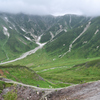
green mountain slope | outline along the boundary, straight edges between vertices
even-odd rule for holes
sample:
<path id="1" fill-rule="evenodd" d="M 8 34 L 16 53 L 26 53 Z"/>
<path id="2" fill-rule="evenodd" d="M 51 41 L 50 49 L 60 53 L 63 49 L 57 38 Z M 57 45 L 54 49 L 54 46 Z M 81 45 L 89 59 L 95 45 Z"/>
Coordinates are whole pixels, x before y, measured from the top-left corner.
<path id="1" fill-rule="evenodd" d="M 100 30 L 99 32 L 100 27 L 99 23 L 100 19 L 100 17 L 95 17 L 97 18 L 94 18 L 83 23 L 80 23 L 83 25 L 76 27 L 77 25 L 73 28 L 67 31 L 68 32 L 63 31 L 61 32 L 53 38 L 53 40 L 47 43 L 45 47 L 46 52 L 47 52 L 52 55 L 59 55 L 57 56 L 61 55 L 61 56 L 68 51 L 72 43 L 71 51 L 66 54 L 65 56 L 68 58 L 84 58 L 95 57 L 99 57 L 100 52 L 99 45 L 100 41 L 99 36 Z M 84 31 L 87 26 L 90 21 L 90 24 L 88 28 Z"/>
<path id="2" fill-rule="evenodd" d="M 99 68 L 100 50 L 100 17 L 93 17 L 95 18 L 81 16 L 71 15 L 60 16 L 56 17 L 52 16 L 37 16 L 21 14 L 14 15 L 8 14 L 1 14 L 0 17 L 0 47 L 1 45 L 0 52 L 0 61 L 5 61 L 3 60 L 9 59 L 9 60 L 17 57 L 21 54 L 38 46 L 36 43 L 39 37 L 41 36 L 41 38 L 40 42 L 42 43 L 47 42 L 46 45 L 35 53 L 26 57 L 26 58 L 20 60 L 12 63 L 14 65 L 20 64 L 20 65 L 29 67 L 41 76 L 46 79 L 51 82 L 57 84 L 57 86 L 67 86 L 65 84 L 71 83 L 76 84 L 86 82 L 99 80 Z M 15 69 L 11 71 L 9 67 L 7 70 L 12 73 L 13 72 L 17 73 L 15 76 L 21 80 L 19 81 L 23 80 L 20 76 L 26 72 L 23 72 L 21 68 L 17 69 L 18 73 L 14 71 L 16 70 Z M 13 78 L 8 75 L 8 78 L 14 79 Z M 30 79 L 32 75 L 33 74 L 31 74 Z M 3 71 L 5 71 L 4 68 Z"/>
<path id="3" fill-rule="evenodd" d="M 84 29 L 90 20 L 91 20 L 91 24 L 87 31 L 78 39 L 73 43 L 73 47 L 72 52 L 68 57 L 71 55 L 73 55 L 74 51 L 79 53 L 80 56 L 80 50 L 84 50 L 84 48 L 88 48 L 86 46 L 83 48 L 82 42 L 83 42 L 85 46 L 86 43 L 85 42 L 89 39 L 90 39 L 91 35 L 93 35 L 93 32 L 97 31 L 97 27 L 99 30 L 99 18 L 100 17 L 91 19 L 91 17 L 87 17 L 74 15 L 67 15 L 55 17 L 50 15 L 46 16 L 27 15 L 20 13 L 22 14 L 14 14 L 0 13 L 0 46 L 1 44 L 0 52 L 1 50 L 0 57 L 0 61 L 4 61 L 13 59 L 17 57 L 23 53 L 30 50 L 35 48 L 37 46 L 36 42 L 39 36 L 42 35 L 40 42 L 48 42 L 46 46 L 45 47 L 46 52 L 52 55 L 58 55 L 56 56 L 62 55 L 69 50 L 69 47 L 72 42 L 77 38 Z M 76 53 L 75 52 L 75 57 L 78 57 L 78 54 Z M 79 39 L 84 38 L 82 41 Z M 93 55 L 96 56 L 97 56 L 97 54 Z M 98 44 L 96 44 L 97 46 L 98 48 Z M 89 50 L 85 51 L 88 52 L 88 51 Z M 90 54 L 88 54 L 88 55 L 92 55 Z M 81 56 L 84 57 L 86 57 L 85 56 Z M 90 34 L 87 33 L 89 32 Z M 84 35 L 87 34 L 89 35 Z M 84 55 L 84 53 L 82 54 Z M 86 54 L 87 56 L 87 52 Z M 86 39 L 87 37 L 87 40 Z"/>
<path id="4" fill-rule="evenodd" d="M 21 55 L 23 53 L 30 50 L 36 48 L 34 47 L 39 46 L 36 43 L 36 42 L 39 36 L 45 32 L 45 31 L 49 26 L 50 24 L 51 26 L 52 22 L 48 23 L 46 23 L 48 22 L 44 20 L 46 19 L 45 17 L 37 16 L 28 15 L 22 14 L 17 14 L 13 15 L 15 14 L 0 13 L 0 48 L 1 46 L 0 51 L 0 59 L 1 63 L 3 61 L 14 59 Z M 52 19 L 52 16 L 51 17 Z"/>

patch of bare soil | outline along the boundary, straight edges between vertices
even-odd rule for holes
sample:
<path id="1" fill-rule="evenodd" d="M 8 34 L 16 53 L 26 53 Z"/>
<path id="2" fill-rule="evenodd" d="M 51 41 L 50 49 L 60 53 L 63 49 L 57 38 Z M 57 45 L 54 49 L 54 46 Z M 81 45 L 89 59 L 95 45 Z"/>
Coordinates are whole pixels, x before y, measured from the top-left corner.
<path id="1" fill-rule="evenodd" d="M 0 72 L 1 76 L 5 76 L 3 71 L 0 69 Z"/>
<path id="2" fill-rule="evenodd" d="M 8 74 L 10 73 L 8 71 L 4 71 Z"/>
<path id="3" fill-rule="evenodd" d="M 3 100 L 3 95 L 5 95 L 8 91 L 17 90 L 17 100 L 41 100 L 39 99 L 43 96 L 41 95 L 44 95 L 45 92 L 43 91 L 37 91 L 36 89 L 32 88 L 19 85 L 15 86 L 17 87 L 13 86 L 3 89 L 2 93 L 0 95 L 0 100 Z"/>

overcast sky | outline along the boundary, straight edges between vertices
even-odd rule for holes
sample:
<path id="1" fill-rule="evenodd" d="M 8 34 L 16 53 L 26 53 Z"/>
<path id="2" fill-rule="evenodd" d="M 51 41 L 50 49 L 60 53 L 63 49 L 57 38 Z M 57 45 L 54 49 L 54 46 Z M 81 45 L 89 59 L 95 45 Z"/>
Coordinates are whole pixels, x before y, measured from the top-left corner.
<path id="1" fill-rule="evenodd" d="M 0 0 L 0 12 L 18 13 L 22 12 L 22 13 L 38 15 L 45 15 L 49 14 L 56 15 L 73 14 L 84 15 L 91 16 L 95 16 L 100 15 L 100 0 Z"/>

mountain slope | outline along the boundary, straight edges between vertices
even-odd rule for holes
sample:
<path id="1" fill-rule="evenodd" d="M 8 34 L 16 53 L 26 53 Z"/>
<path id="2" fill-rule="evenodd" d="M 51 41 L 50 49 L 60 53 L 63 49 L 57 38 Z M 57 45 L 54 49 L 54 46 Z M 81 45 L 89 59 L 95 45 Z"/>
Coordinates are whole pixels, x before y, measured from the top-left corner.
<path id="1" fill-rule="evenodd" d="M 38 85 L 38 86 L 46 88 L 47 87 L 49 87 L 49 85 L 54 85 L 52 84 L 41 77 L 37 74 L 35 73 L 36 72 L 24 66 L 16 65 L 17 66 L 10 65 L 8 66 L 0 66 L 0 76 L 3 81 L 3 77 L 6 78 L 8 78 L 4 80 L 11 79 L 7 81 L 11 82 L 10 81 L 10 80 L 14 80 L 13 81 L 22 83 L 36 86 Z"/>
<path id="2" fill-rule="evenodd" d="M 23 53 L 30 50 L 36 48 L 34 47 L 39 46 L 36 43 L 38 38 L 46 29 L 46 28 L 50 27 L 46 24 L 48 23 L 44 23 L 45 21 L 45 17 L 42 18 L 41 16 L 36 16 L 21 14 L 13 15 L 15 14 L 0 13 L 0 47 L 1 45 L 0 52 L 1 50 L 0 55 L 0 61 L 8 60 L 13 59 L 17 57 Z"/>
<path id="3" fill-rule="evenodd" d="M 34 47 L 38 46 L 37 41 L 40 36 L 41 36 L 40 42 L 45 43 L 43 42 L 47 42 L 46 46 L 44 48 L 47 53 L 52 56 L 58 56 L 63 57 L 64 56 L 68 58 L 82 58 L 95 57 L 99 56 L 99 39 L 99 32 L 100 24 L 99 26 L 100 17 L 94 17 L 94 18 L 82 16 L 72 15 L 68 15 L 60 16 L 56 17 L 48 15 L 49 16 L 42 16 L 19 14 L 13 15 L 15 14 L 0 13 L 0 47 L 1 45 L 0 52 L 1 50 L 0 57 L 0 61 L 10 60 L 16 58 L 23 53 L 30 50 L 36 48 Z"/>
<path id="4" fill-rule="evenodd" d="M 100 21 L 100 17 L 96 17 L 92 19 L 90 19 L 80 26 L 72 28 L 73 29 L 69 30 L 66 32 L 63 31 L 53 38 L 53 40 L 46 45 L 45 48 L 48 53 L 52 55 L 56 55 L 60 56 L 59 55 L 63 56 L 64 55 L 68 58 L 82 58 L 95 57 L 99 57 L 100 51 L 99 47 L 100 39 L 99 40 L 100 30 L 99 32 L 100 27 L 99 23 Z M 68 50 L 68 54 L 67 52 Z"/>

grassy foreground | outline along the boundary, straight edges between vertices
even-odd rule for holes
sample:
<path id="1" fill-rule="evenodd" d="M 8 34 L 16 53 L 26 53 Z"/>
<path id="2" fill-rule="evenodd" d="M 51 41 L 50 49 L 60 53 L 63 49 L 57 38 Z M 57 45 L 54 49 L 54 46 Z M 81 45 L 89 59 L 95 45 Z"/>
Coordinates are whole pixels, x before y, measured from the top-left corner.
<path id="1" fill-rule="evenodd" d="M 7 77 L 5 78 L 11 79 L 15 81 L 21 82 L 27 84 L 36 86 L 39 85 L 41 87 L 50 87 L 48 86 L 53 84 L 51 84 L 43 79 L 43 78 L 38 75 L 33 71 L 29 69 L 26 67 L 20 66 L 18 65 L 14 66 L 10 65 L 8 66 L 0 66 L 0 73 L 1 75 L 0 76 Z"/>
<path id="2" fill-rule="evenodd" d="M 26 67 L 18 65 L 14 66 L 15 65 L 10 65 L 6 66 L 0 66 L 0 76 L 3 77 L 13 80 L 19 82 L 26 84 L 27 84 L 40 87 L 45 88 L 56 88 L 68 86 L 71 84 L 63 84 L 59 83 L 61 84 L 56 84 L 52 83 L 49 81 L 45 79 L 44 79 L 41 77 L 36 73 L 32 70 Z"/>

